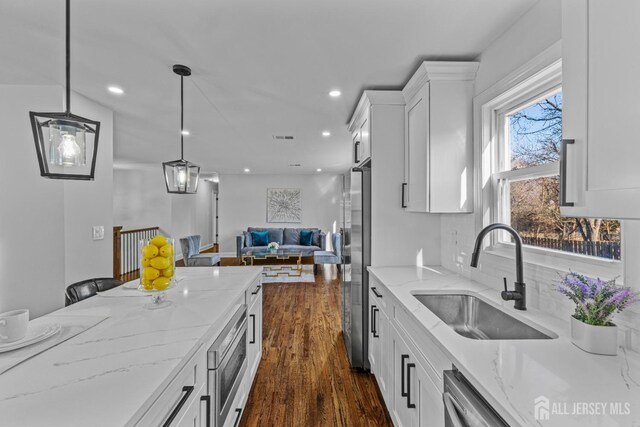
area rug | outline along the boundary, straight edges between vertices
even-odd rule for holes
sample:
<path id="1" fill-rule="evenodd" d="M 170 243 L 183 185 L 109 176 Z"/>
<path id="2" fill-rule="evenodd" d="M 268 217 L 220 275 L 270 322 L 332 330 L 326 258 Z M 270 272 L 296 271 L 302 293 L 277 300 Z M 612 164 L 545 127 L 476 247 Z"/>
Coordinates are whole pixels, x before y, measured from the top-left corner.
<path id="1" fill-rule="evenodd" d="M 315 277 L 313 269 L 313 265 L 303 265 L 301 271 L 297 270 L 297 266 L 287 265 L 283 265 L 279 266 L 264 266 L 263 275 L 263 283 L 311 283 L 315 282 Z"/>

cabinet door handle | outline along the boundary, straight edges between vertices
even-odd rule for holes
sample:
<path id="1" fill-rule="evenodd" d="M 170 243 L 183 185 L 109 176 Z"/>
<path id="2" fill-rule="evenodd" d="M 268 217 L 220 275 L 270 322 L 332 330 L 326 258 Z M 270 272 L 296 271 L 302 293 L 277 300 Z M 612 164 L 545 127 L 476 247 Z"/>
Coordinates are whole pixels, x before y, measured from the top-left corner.
<path id="1" fill-rule="evenodd" d="M 380 310 L 376 307 L 373 311 L 373 336 L 377 338 L 379 337 L 377 329 L 377 324 L 376 313 L 380 312 L 378 311 Z"/>
<path id="2" fill-rule="evenodd" d="M 567 178 L 566 176 L 567 172 L 567 146 L 576 142 L 572 139 L 563 139 L 561 145 L 560 168 L 559 178 L 560 182 L 560 203 L 559 203 L 561 207 L 569 207 L 574 206 L 574 202 L 567 202 L 566 198 L 567 196 L 566 184 Z"/>
<path id="3" fill-rule="evenodd" d="M 252 339 L 250 340 L 250 344 L 255 344 L 256 340 L 256 315 L 254 314 L 250 314 L 250 318 L 252 319 Z"/>
<path id="4" fill-rule="evenodd" d="M 376 308 L 375 304 L 371 306 L 370 315 L 370 320 L 371 318 L 370 327 L 370 331 L 373 335 L 374 333 L 374 319 L 373 321 L 374 315 L 374 311 Z"/>
<path id="5" fill-rule="evenodd" d="M 407 208 L 406 201 L 405 203 L 406 197 L 406 188 L 408 184 L 409 183 L 402 183 L 402 192 L 401 199 L 402 197 L 401 203 L 401 207 L 403 208 Z"/>
<path id="6" fill-rule="evenodd" d="M 409 357 L 409 355 L 405 354 L 401 355 L 401 394 L 402 398 L 407 396 L 407 392 L 405 390 L 405 377 L 406 379 L 405 370 L 405 362 Z"/>
<path id="7" fill-rule="evenodd" d="M 376 287 L 371 287 L 372 292 L 373 292 L 376 297 L 381 298 L 383 297 L 383 295 L 379 293 L 378 292 Z"/>
<path id="8" fill-rule="evenodd" d="M 211 427 L 211 397 L 208 395 L 204 395 L 206 396 L 201 396 L 200 400 L 202 403 L 202 401 L 206 402 L 206 418 L 205 416 L 206 422 L 206 427 Z"/>
<path id="9" fill-rule="evenodd" d="M 356 164 L 360 162 L 359 155 L 359 151 L 360 141 L 356 141 L 354 147 L 355 152 L 354 155 L 354 163 L 356 163 Z"/>
<path id="10" fill-rule="evenodd" d="M 182 391 L 183 395 L 176 406 L 171 413 L 163 425 L 163 427 L 169 427 L 177 416 L 180 411 L 188 399 L 190 395 L 194 390 L 194 386 L 183 386 Z"/>
<path id="11" fill-rule="evenodd" d="M 234 422 L 233 427 L 237 427 L 241 418 L 242 410 L 242 408 L 236 408 L 235 410 L 236 414 L 236 418 Z"/>
<path id="12" fill-rule="evenodd" d="M 413 363 L 408 363 L 407 366 L 407 408 L 416 408 L 416 404 L 411 402 L 411 368 L 415 368 L 417 366 Z"/>
<path id="13" fill-rule="evenodd" d="M 261 284 L 257 285 L 255 289 L 251 294 L 254 295 L 258 294 L 261 288 Z"/>

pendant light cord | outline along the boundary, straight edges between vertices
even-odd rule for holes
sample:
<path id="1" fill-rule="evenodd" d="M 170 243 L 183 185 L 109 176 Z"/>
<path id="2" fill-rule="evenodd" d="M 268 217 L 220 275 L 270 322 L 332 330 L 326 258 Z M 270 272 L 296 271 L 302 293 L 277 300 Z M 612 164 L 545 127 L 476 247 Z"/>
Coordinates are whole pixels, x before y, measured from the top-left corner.
<path id="1" fill-rule="evenodd" d="M 66 113 L 70 114 L 70 58 L 70 0 L 66 0 Z"/>
<path id="2" fill-rule="evenodd" d="M 184 160 L 184 154 L 183 156 L 184 148 L 184 132 L 183 134 L 184 126 L 183 127 L 184 119 L 184 93 L 183 84 L 184 76 L 181 75 L 181 130 L 180 134 L 181 136 L 181 160 Z"/>

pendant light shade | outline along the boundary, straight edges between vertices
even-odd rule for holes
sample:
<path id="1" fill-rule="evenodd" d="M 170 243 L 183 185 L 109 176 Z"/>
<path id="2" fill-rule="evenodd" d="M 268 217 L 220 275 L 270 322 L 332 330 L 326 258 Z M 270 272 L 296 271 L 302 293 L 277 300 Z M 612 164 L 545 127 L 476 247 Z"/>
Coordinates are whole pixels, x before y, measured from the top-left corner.
<path id="1" fill-rule="evenodd" d="M 66 112 L 30 112 L 30 118 L 41 175 L 46 178 L 80 180 L 94 180 L 100 125 L 98 121 L 88 119 L 72 114 L 70 108 L 70 0 L 66 0 Z"/>
<path id="2" fill-rule="evenodd" d="M 181 146 L 181 159 L 163 163 L 165 181 L 168 193 L 183 194 L 193 194 L 197 192 L 199 177 L 200 167 L 190 162 L 184 160 L 184 84 L 183 86 L 184 77 L 192 75 L 189 67 L 182 65 L 174 65 L 173 71 L 180 76 L 181 84 L 181 126 L 180 130 Z"/>

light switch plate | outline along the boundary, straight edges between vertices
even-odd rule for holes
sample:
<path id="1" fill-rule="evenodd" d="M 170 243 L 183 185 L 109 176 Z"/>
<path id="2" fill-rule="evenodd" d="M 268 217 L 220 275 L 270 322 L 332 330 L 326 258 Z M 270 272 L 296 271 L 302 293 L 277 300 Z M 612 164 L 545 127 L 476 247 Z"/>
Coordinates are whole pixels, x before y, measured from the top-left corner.
<path id="1" fill-rule="evenodd" d="M 104 226 L 93 226 L 93 240 L 103 240 L 104 238 Z"/>

